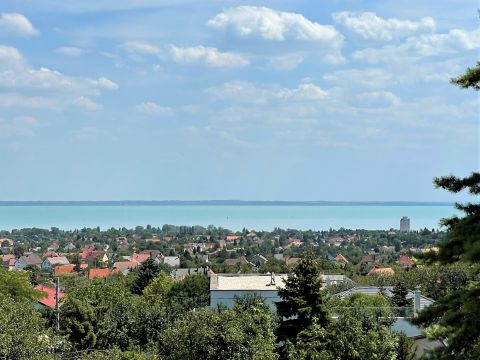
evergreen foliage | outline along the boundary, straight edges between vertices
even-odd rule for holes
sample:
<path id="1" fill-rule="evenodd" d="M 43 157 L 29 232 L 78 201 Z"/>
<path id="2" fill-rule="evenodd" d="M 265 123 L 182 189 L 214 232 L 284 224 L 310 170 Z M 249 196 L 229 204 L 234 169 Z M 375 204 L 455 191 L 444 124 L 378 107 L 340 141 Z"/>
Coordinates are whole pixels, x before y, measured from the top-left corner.
<path id="1" fill-rule="evenodd" d="M 151 257 L 144 262 L 135 270 L 136 276 L 132 284 L 131 285 L 131 289 L 132 293 L 140 295 L 143 291 L 158 274 L 160 273 L 161 269 L 155 262 Z"/>
<path id="2" fill-rule="evenodd" d="M 282 300 L 276 304 L 278 313 L 282 318 L 277 331 L 278 340 L 286 344 L 295 344 L 300 333 L 305 342 L 305 331 L 312 333 L 316 333 L 320 330 L 318 327 L 323 328 L 327 327 L 331 322 L 323 296 L 321 289 L 322 285 L 322 275 L 318 264 L 312 251 L 306 251 L 297 265 L 289 275 L 286 281 L 285 288 L 279 290 L 279 295 Z"/>
<path id="3" fill-rule="evenodd" d="M 451 292 L 420 313 L 418 318 L 414 318 L 414 323 L 425 326 L 430 326 L 430 334 L 439 340 L 446 340 L 447 346 L 443 349 L 437 350 L 435 355 L 437 359 L 480 359 L 480 328 L 477 323 L 480 318 L 480 284 L 478 279 L 473 279 L 466 288 Z M 474 267 L 480 260 L 480 204 L 470 204 L 456 204 L 457 208 L 465 212 L 465 216 L 461 218 L 455 217 L 442 220 L 449 230 L 446 241 L 440 244 L 440 250 L 438 256 L 433 259 L 444 263 L 453 263 L 457 262 L 469 264 Z M 464 190 L 475 196 L 480 195 L 480 173 L 474 171 L 469 177 L 459 178 L 452 175 L 435 179 L 435 185 L 454 193 Z M 473 88 L 479 91 L 480 63 L 473 69 L 468 69 L 464 75 L 451 81 L 463 88 Z"/>

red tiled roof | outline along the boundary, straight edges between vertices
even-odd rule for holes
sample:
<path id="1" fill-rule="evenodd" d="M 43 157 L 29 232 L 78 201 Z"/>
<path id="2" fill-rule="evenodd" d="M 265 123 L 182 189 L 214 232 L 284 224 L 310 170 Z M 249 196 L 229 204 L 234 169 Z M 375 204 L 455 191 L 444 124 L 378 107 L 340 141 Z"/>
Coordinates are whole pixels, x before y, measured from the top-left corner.
<path id="1" fill-rule="evenodd" d="M 142 263 L 149 259 L 150 258 L 150 254 L 145 254 L 139 253 L 141 254 L 133 253 L 131 257 L 131 261 L 136 261 L 134 262 Z"/>
<path id="2" fill-rule="evenodd" d="M 350 262 L 341 254 L 337 254 L 336 259 L 337 261 L 342 262 L 346 264 Z"/>
<path id="3" fill-rule="evenodd" d="M 54 271 L 54 275 L 57 276 L 61 275 L 62 274 L 70 274 L 74 272 L 75 264 L 71 264 L 67 265 L 55 266 Z"/>
<path id="4" fill-rule="evenodd" d="M 47 262 L 47 259 L 49 263 L 53 265 L 57 264 L 64 265 L 68 265 L 69 263 L 68 259 L 66 257 L 62 256 L 58 256 L 56 257 L 47 257 L 49 258 L 45 259 Z"/>
<path id="5" fill-rule="evenodd" d="M 132 269 L 136 268 L 139 264 L 138 262 L 130 261 L 124 261 L 122 262 L 115 262 L 114 265 L 114 269 L 120 270 L 125 269 Z"/>
<path id="6" fill-rule="evenodd" d="M 395 273 L 393 269 L 389 267 L 385 268 L 375 268 L 371 269 L 368 275 L 394 275 Z"/>
<path id="7" fill-rule="evenodd" d="M 43 305 L 50 308 L 54 309 L 56 304 L 55 295 L 55 289 L 50 288 L 43 285 L 38 285 L 34 287 L 36 288 L 34 289 L 47 293 L 47 295 L 41 298 L 38 302 Z M 59 301 L 63 298 L 65 294 L 63 292 L 59 292 Z"/>
<path id="8" fill-rule="evenodd" d="M 414 263 L 410 258 L 406 256 L 401 256 L 397 262 L 400 266 L 405 266 L 405 263 L 407 267 L 415 265 L 414 264 Z"/>
<path id="9" fill-rule="evenodd" d="M 89 272 L 88 277 L 90 280 L 96 278 L 96 277 L 105 278 L 111 275 L 112 274 L 112 270 L 110 269 L 90 269 Z"/>

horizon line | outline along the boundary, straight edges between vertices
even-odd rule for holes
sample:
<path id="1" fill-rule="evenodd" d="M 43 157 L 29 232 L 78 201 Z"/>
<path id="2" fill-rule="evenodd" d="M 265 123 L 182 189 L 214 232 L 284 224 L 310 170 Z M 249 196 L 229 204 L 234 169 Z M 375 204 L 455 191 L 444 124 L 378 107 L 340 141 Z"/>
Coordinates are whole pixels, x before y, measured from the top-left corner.
<path id="1" fill-rule="evenodd" d="M 445 206 L 453 206 L 456 202 L 448 201 L 419 201 L 397 200 L 0 200 L 0 206 L 43 206 L 52 206 L 59 205 L 63 206 L 88 205 L 123 205 L 127 206 L 140 205 L 307 205 L 313 206 L 332 205 L 378 205 L 403 206 L 407 205 L 414 206 L 426 206 L 430 205 Z"/>

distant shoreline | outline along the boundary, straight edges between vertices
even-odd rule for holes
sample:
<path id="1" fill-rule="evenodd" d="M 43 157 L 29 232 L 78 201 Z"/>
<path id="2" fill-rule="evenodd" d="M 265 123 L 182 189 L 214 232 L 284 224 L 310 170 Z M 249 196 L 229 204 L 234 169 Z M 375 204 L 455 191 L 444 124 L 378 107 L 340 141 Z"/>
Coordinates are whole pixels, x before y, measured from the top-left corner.
<path id="1" fill-rule="evenodd" d="M 416 201 L 252 201 L 230 200 L 207 200 L 191 201 L 169 200 L 152 201 L 132 200 L 127 200 L 123 201 L 0 201 L 0 206 L 454 206 L 454 202 L 438 202 Z"/>

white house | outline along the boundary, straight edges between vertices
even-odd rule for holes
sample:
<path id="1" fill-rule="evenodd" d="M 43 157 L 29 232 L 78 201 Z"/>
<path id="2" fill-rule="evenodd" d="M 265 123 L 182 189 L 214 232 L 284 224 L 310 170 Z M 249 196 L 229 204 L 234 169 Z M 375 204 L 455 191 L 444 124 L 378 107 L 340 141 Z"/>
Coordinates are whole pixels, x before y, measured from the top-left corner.
<path id="1" fill-rule="evenodd" d="M 52 269 L 56 266 L 63 265 L 69 265 L 70 263 L 68 259 L 66 257 L 62 256 L 57 256 L 59 257 L 49 257 L 44 260 L 42 264 L 42 269 Z"/>

